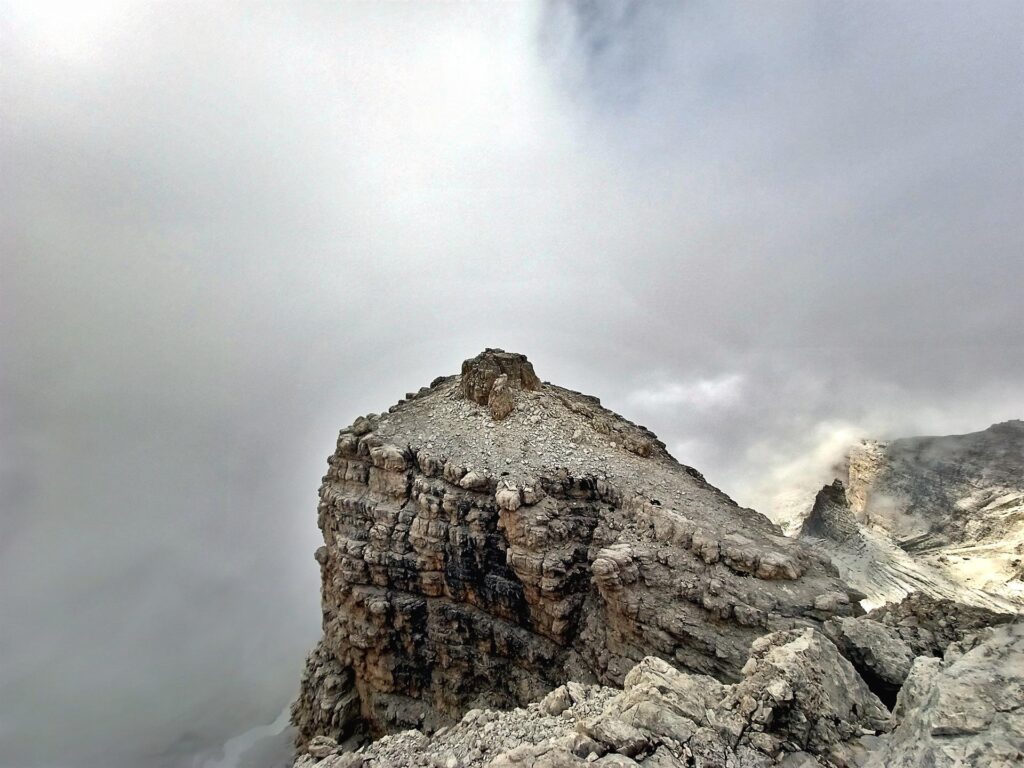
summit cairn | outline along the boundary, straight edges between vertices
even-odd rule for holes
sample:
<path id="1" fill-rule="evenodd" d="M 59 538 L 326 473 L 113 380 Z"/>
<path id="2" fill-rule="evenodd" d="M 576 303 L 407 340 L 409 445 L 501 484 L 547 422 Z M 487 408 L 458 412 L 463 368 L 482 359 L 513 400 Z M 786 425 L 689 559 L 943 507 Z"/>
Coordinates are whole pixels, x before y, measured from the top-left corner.
<path id="1" fill-rule="evenodd" d="M 501 421 L 511 413 L 515 406 L 515 390 L 526 390 L 535 391 L 541 388 L 541 383 L 525 355 L 489 348 L 480 354 L 463 362 L 461 373 L 461 390 L 465 397 L 481 405 L 486 405 L 495 421 Z"/>

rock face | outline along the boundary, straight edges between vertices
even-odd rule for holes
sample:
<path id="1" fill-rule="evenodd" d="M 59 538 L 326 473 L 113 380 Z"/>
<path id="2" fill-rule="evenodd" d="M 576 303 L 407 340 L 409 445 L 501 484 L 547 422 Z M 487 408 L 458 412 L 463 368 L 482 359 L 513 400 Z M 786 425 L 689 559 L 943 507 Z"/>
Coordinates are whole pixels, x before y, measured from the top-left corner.
<path id="1" fill-rule="evenodd" d="M 944 659 L 921 657 L 916 660 L 900 693 L 893 716 L 895 731 L 871 757 L 866 768 L 889 768 L 893 766 L 926 766 L 937 768 L 972 766 L 1007 768 L 1024 764 L 1024 624 L 1014 623 L 983 631 L 948 648 Z"/>
<path id="2" fill-rule="evenodd" d="M 831 643 L 813 629 L 777 632 L 756 640 L 739 684 L 725 685 L 710 677 L 680 672 L 662 659 L 648 656 L 626 675 L 623 690 L 570 683 L 554 690 L 540 701 L 509 712 L 471 710 L 460 722 L 429 737 L 414 731 L 386 737 L 362 749 L 355 758 L 366 768 L 429 766 L 512 768 L 597 766 L 769 766 L 786 757 L 791 765 L 819 765 L 817 758 L 842 761 L 864 753 L 889 726 L 890 715 Z M 306 757 L 295 765 L 327 768 L 321 743 L 309 744 Z"/>
<path id="3" fill-rule="evenodd" d="M 503 711 L 473 709 L 458 721 L 429 735 L 417 729 L 390 735 L 348 753 L 331 738 L 315 737 L 304 746 L 294 768 L 582 768 L 587 765 L 658 768 L 817 768 L 964 768 L 983 765 L 1008 768 L 1024 761 L 1024 624 L 1013 622 L 972 632 L 943 649 L 945 658 L 919 656 L 911 663 L 891 714 L 832 642 L 812 628 L 767 634 L 755 641 L 739 682 L 727 685 L 711 677 L 681 671 L 657 656 L 644 658 L 626 675 L 622 688 L 568 682 L 527 706 Z M 902 663 L 906 650 L 887 645 L 898 638 L 894 627 L 865 617 L 832 619 L 826 625 L 843 625 L 847 647 L 895 650 Z M 921 601 L 898 607 L 904 623 L 911 615 L 927 615 L 926 624 L 941 620 Z"/>
<path id="4" fill-rule="evenodd" d="M 1021 613 L 998 613 L 975 606 L 932 598 L 922 592 L 915 592 L 902 601 L 875 609 L 863 616 L 839 616 L 824 623 L 823 632 L 850 662 L 870 688 L 890 709 L 895 705 L 897 695 L 904 685 L 916 659 L 920 657 L 944 656 L 947 648 L 955 643 L 966 643 L 983 629 L 1020 622 Z"/>
<path id="5" fill-rule="evenodd" d="M 859 521 L 842 480 L 835 480 L 832 484 L 824 486 L 817 496 L 811 512 L 803 522 L 798 536 L 829 557 L 836 566 L 843 579 L 865 597 L 864 606 L 871 608 L 898 601 L 911 594 L 920 593 L 936 599 L 955 601 L 993 611 L 1016 611 L 1022 604 L 1003 590 L 991 592 L 974 587 L 927 557 L 912 554 L 899 547 L 888 531 Z"/>
<path id="6" fill-rule="evenodd" d="M 825 622 L 824 632 L 857 670 L 875 693 L 891 708 L 895 703 L 897 694 L 904 684 L 917 657 L 943 657 L 950 645 L 966 641 L 984 628 L 1020 621 L 1020 614 L 1000 613 L 943 599 L 935 599 L 921 592 L 915 592 L 900 602 L 883 606 L 861 617 L 838 617 Z"/>
<path id="7" fill-rule="evenodd" d="M 515 406 L 514 390 L 539 390 L 541 383 L 531 364 L 524 355 L 493 349 L 488 349 L 476 357 L 463 362 L 461 380 L 462 393 L 467 399 L 489 408 L 492 418 L 499 421 L 507 417 Z"/>
<path id="8" fill-rule="evenodd" d="M 520 707 L 569 682 L 619 687 L 639 661 L 652 655 L 678 668 L 742 686 L 755 640 L 773 631 L 789 645 L 807 643 L 802 653 L 825 653 L 803 633 L 834 617 L 860 612 L 830 564 L 801 542 L 786 538 L 762 515 L 737 505 L 694 470 L 676 463 L 652 433 L 601 407 L 597 399 L 539 381 L 526 357 L 489 349 L 463 364 L 461 375 L 440 378 L 383 414 L 361 417 L 340 434 L 320 491 L 318 519 L 325 543 L 315 554 L 322 571 L 323 639 L 310 656 L 293 713 L 300 746 L 320 735 L 337 741 L 415 728 L 428 732 L 457 723 L 469 709 Z M 754 644 L 754 668 L 774 664 Z M 808 732 L 803 743 L 817 744 L 829 736 Z"/>
<path id="9" fill-rule="evenodd" d="M 948 600 L 932 598 L 922 593 L 914 593 L 898 603 L 883 606 L 868 613 L 862 618 L 880 623 L 892 629 L 912 650 L 915 656 L 943 656 L 947 647 L 954 642 L 962 642 L 967 638 L 985 628 L 1021 620 L 1021 613 L 1001 613 Z"/>
<path id="10" fill-rule="evenodd" d="M 898 600 L 910 592 L 920 590 L 936 596 L 996 608 L 1024 605 L 1024 422 L 1013 419 L 979 432 L 956 436 L 903 438 L 889 442 L 865 441 L 851 448 L 843 472 L 845 498 L 839 499 L 834 487 L 827 487 L 817 500 L 846 508 L 842 513 L 819 514 L 816 504 L 804 526 L 803 535 L 832 542 L 833 555 L 843 572 L 842 560 L 857 561 L 859 551 L 869 551 L 869 557 L 890 567 L 889 578 L 880 576 L 878 584 L 856 585 L 875 599 L 875 603 Z M 842 526 L 810 531 L 814 519 L 843 520 Z M 850 525 L 856 525 L 861 536 L 852 535 Z M 866 570 L 861 568 L 854 563 L 850 571 Z"/>
<path id="11" fill-rule="evenodd" d="M 843 482 L 837 479 L 830 485 L 825 485 L 817 495 L 811 511 L 802 524 L 799 534 L 803 538 L 821 539 L 839 544 L 844 544 L 859 536 L 860 528 L 852 511 Z"/>
<path id="12" fill-rule="evenodd" d="M 892 706 L 910 671 L 916 655 L 911 647 L 894 631 L 883 624 L 867 618 L 844 617 L 830 620 L 825 624 L 825 633 L 845 657 L 850 660 L 862 677 L 887 706 Z"/>
<path id="13" fill-rule="evenodd" d="M 888 529 L 900 546 L 910 552 L 929 551 L 935 548 L 1004 541 L 1024 523 L 1024 421 L 1012 420 L 966 435 L 906 438 L 884 443 L 867 442 L 852 451 L 848 462 L 851 506 L 856 516 L 868 524 Z"/>

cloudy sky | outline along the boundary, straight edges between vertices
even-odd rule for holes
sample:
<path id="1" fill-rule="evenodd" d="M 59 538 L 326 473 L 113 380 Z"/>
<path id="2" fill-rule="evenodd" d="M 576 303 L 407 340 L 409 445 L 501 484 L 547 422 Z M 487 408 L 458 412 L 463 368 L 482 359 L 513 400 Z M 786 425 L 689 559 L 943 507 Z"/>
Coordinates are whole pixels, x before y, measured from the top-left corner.
<path id="1" fill-rule="evenodd" d="M 315 493 L 339 426 L 390 404 L 489 345 L 527 353 L 542 378 L 598 395 L 607 405 L 656 431 L 675 454 L 743 503 L 767 511 L 824 477 L 843 446 L 856 437 L 972 431 L 1024 413 L 1024 9 L 1020 2 L 711 2 L 547 4 L 63 2 L 0 4 L 0 768 L 174 768 L 203 765 L 225 739 L 276 718 L 295 691 L 303 657 L 319 634 Z"/>

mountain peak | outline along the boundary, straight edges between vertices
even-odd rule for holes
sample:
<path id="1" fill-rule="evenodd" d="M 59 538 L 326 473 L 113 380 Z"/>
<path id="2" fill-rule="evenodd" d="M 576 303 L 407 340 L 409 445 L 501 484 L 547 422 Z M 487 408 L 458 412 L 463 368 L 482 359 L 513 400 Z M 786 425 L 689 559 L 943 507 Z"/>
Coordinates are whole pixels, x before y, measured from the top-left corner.
<path id="1" fill-rule="evenodd" d="M 421 451 L 428 457 L 444 457 L 484 476 L 523 484 L 562 469 L 573 477 L 593 476 L 613 483 L 625 490 L 638 487 L 640 477 L 653 496 L 664 501 L 678 497 L 692 487 L 694 493 L 713 492 L 717 503 L 728 497 L 704 483 L 699 473 L 677 463 L 654 433 L 603 407 L 598 398 L 549 383 L 542 383 L 526 355 L 490 348 L 463 362 L 459 375 L 435 377 L 431 385 L 408 395 L 383 414 L 367 416 L 342 433 L 343 439 L 361 438 L 360 431 L 373 432 L 366 440 L 369 448 L 388 444 L 402 451 Z"/>
<path id="2" fill-rule="evenodd" d="M 361 417 L 341 432 L 320 490 L 318 520 L 325 542 L 315 553 L 322 570 L 324 638 L 310 659 L 294 714 L 301 744 L 322 733 L 340 741 L 366 730 L 373 735 L 413 727 L 429 730 L 452 724 L 474 707 L 519 707 L 567 681 L 582 680 L 619 684 L 642 657 L 653 654 L 677 666 L 730 681 L 740 678 L 754 639 L 768 631 L 801 629 L 857 609 L 833 568 L 802 543 L 787 538 L 761 514 L 740 507 L 695 471 L 676 462 L 652 432 L 601 406 L 597 398 L 541 381 L 526 356 L 489 348 L 464 362 L 459 375 L 442 376 L 381 414 Z"/>

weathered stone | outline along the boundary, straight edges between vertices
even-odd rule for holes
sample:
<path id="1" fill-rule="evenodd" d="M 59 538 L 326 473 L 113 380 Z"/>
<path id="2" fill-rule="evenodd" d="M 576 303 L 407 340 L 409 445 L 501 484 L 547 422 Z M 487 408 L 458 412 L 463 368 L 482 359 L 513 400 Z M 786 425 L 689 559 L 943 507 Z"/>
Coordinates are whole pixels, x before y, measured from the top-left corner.
<path id="1" fill-rule="evenodd" d="M 461 379 L 461 391 L 465 397 L 481 405 L 487 405 L 495 382 L 504 375 L 503 385 L 511 388 L 531 390 L 540 389 L 541 383 L 532 366 L 523 354 L 507 353 L 499 349 L 488 349 L 476 357 L 465 361 L 462 366 Z"/>
<path id="2" fill-rule="evenodd" d="M 316 768 L 364 768 L 366 761 L 363 756 L 355 753 L 344 753 L 330 756 L 316 764 Z"/>
<path id="3" fill-rule="evenodd" d="M 651 744 L 647 734 L 617 718 L 600 717 L 581 725 L 581 730 L 585 735 L 598 742 L 605 745 L 608 749 L 628 757 L 634 757 L 650 748 Z"/>
<path id="4" fill-rule="evenodd" d="M 363 436 L 373 431 L 376 427 L 378 420 L 376 414 L 368 414 L 370 415 L 358 417 L 353 424 L 351 430 L 354 435 L 358 437 Z"/>
<path id="5" fill-rule="evenodd" d="M 911 649 L 914 655 L 943 656 L 947 647 L 954 642 L 959 642 L 984 628 L 1019 621 L 1019 613 L 997 612 L 977 606 L 967 605 L 948 599 L 938 599 L 923 593 L 914 593 L 899 602 L 880 607 L 868 613 L 865 617 L 882 624 L 898 635 Z"/>
<path id="6" fill-rule="evenodd" d="M 654 656 L 644 659 L 627 674 L 623 691 L 574 683 L 557 688 L 537 703 L 503 711 L 473 709 L 454 725 L 438 730 L 431 738 L 415 730 L 387 736 L 352 755 L 357 765 L 373 768 L 412 768 L 455 765 L 461 768 L 583 768 L 588 765 L 641 766 L 648 768 L 767 768 L 778 765 L 793 768 L 962 768 L 984 765 L 1005 768 L 1019 763 L 1024 725 L 1024 624 L 991 629 L 950 647 L 946 659 L 919 657 L 906 681 L 891 719 L 827 638 L 811 629 L 776 632 L 756 640 L 741 682 L 726 686 L 711 678 L 682 672 Z M 297 760 L 294 768 L 338 768 L 349 755 L 332 754 L 317 763 L 307 754 Z M 895 724 L 892 734 L 875 735 Z"/>
<path id="7" fill-rule="evenodd" d="M 511 388 L 508 383 L 508 374 L 502 374 L 496 378 L 491 388 L 487 401 L 488 408 L 492 417 L 496 421 L 500 421 L 506 418 L 513 410 L 515 406 L 514 396 Z"/>
<path id="8" fill-rule="evenodd" d="M 547 714 L 554 715 L 558 715 L 573 705 L 573 701 L 568 692 L 565 686 L 559 686 L 544 697 L 541 701 L 541 707 Z"/>
<path id="9" fill-rule="evenodd" d="M 869 768 L 959 768 L 963 766 L 984 766 L 994 768 L 1009 768 L 1024 763 L 1024 624 L 1016 623 L 981 631 L 977 636 L 951 646 L 944 660 L 923 657 L 916 660 L 900 693 L 893 717 L 899 725 L 867 763 Z"/>
<path id="10" fill-rule="evenodd" d="M 757 724 L 766 730 L 770 728 L 782 741 L 794 744 L 805 751 L 822 754 L 833 744 L 858 736 L 866 729 L 873 732 L 885 731 L 888 726 L 889 712 L 858 675 L 849 662 L 841 656 L 833 643 L 812 628 L 773 633 L 755 641 L 752 646 L 752 654 L 744 669 L 744 680 L 732 688 L 726 697 L 726 709 L 743 715 L 749 725 Z"/>
<path id="11" fill-rule="evenodd" d="M 737 505 L 694 470 L 676 463 L 652 433 L 601 407 L 597 399 L 541 382 L 524 356 L 490 350 L 464 364 L 462 375 L 444 378 L 382 415 L 362 417 L 339 440 L 319 493 L 318 520 L 325 542 L 317 556 L 322 578 L 323 640 L 309 661 L 293 716 L 300 746 L 321 735 L 341 741 L 365 732 L 375 737 L 409 728 L 431 730 L 456 724 L 469 709 L 521 707 L 563 684 L 574 708 L 580 706 L 583 681 L 619 686 L 639 659 L 655 655 L 671 665 L 730 682 L 738 680 L 754 639 L 768 632 L 812 625 L 855 610 L 831 567 L 801 543 L 786 538 L 763 516 Z M 691 728 L 675 708 L 660 712 L 638 702 L 633 715 L 653 731 L 682 738 Z M 515 407 L 499 425 L 482 408 L 503 385 L 514 395 Z M 628 450 L 609 449 L 610 438 Z"/>
<path id="12" fill-rule="evenodd" d="M 835 644 L 843 655 L 849 660 L 874 692 L 890 707 L 894 704 L 898 692 L 910 671 L 916 655 L 909 645 L 901 639 L 895 631 L 878 622 L 867 618 L 839 617 L 825 623 L 824 632 Z"/>
<path id="13" fill-rule="evenodd" d="M 407 461 L 403 451 L 394 445 L 387 444 L 371 448 L 370 453 L 371 460 L 374 466 L 383 469 L 393 471 L 402 471 L 406 469 L 407 465 Z"/>
<path id="14" fill-rule="evenodd" d="M 308 754 L 316 758 L 321 759 L 335 753 L 338 749 L 338 745 L 335 740 L 327 736 L 319 735 L 311 739 L 306 745 L 305 750 Z"/>
<path id="15" fill-rule="evenodd" d="M 507 485 L 498 489 L 495 498 L 496 503 L 500 509 L 510 512 L 515 512 L 522 504 L 522 495 L 518 489 L 514 487 L 508 487 Z"/>
<path id="16" fill-rule="evenodd" d="M 479 491 L 487 489 L 489 485 L 490 481 L 485 473 L 473 470 L 466 473 L 459 482 L 459 486 L 465 489 Z"/>

